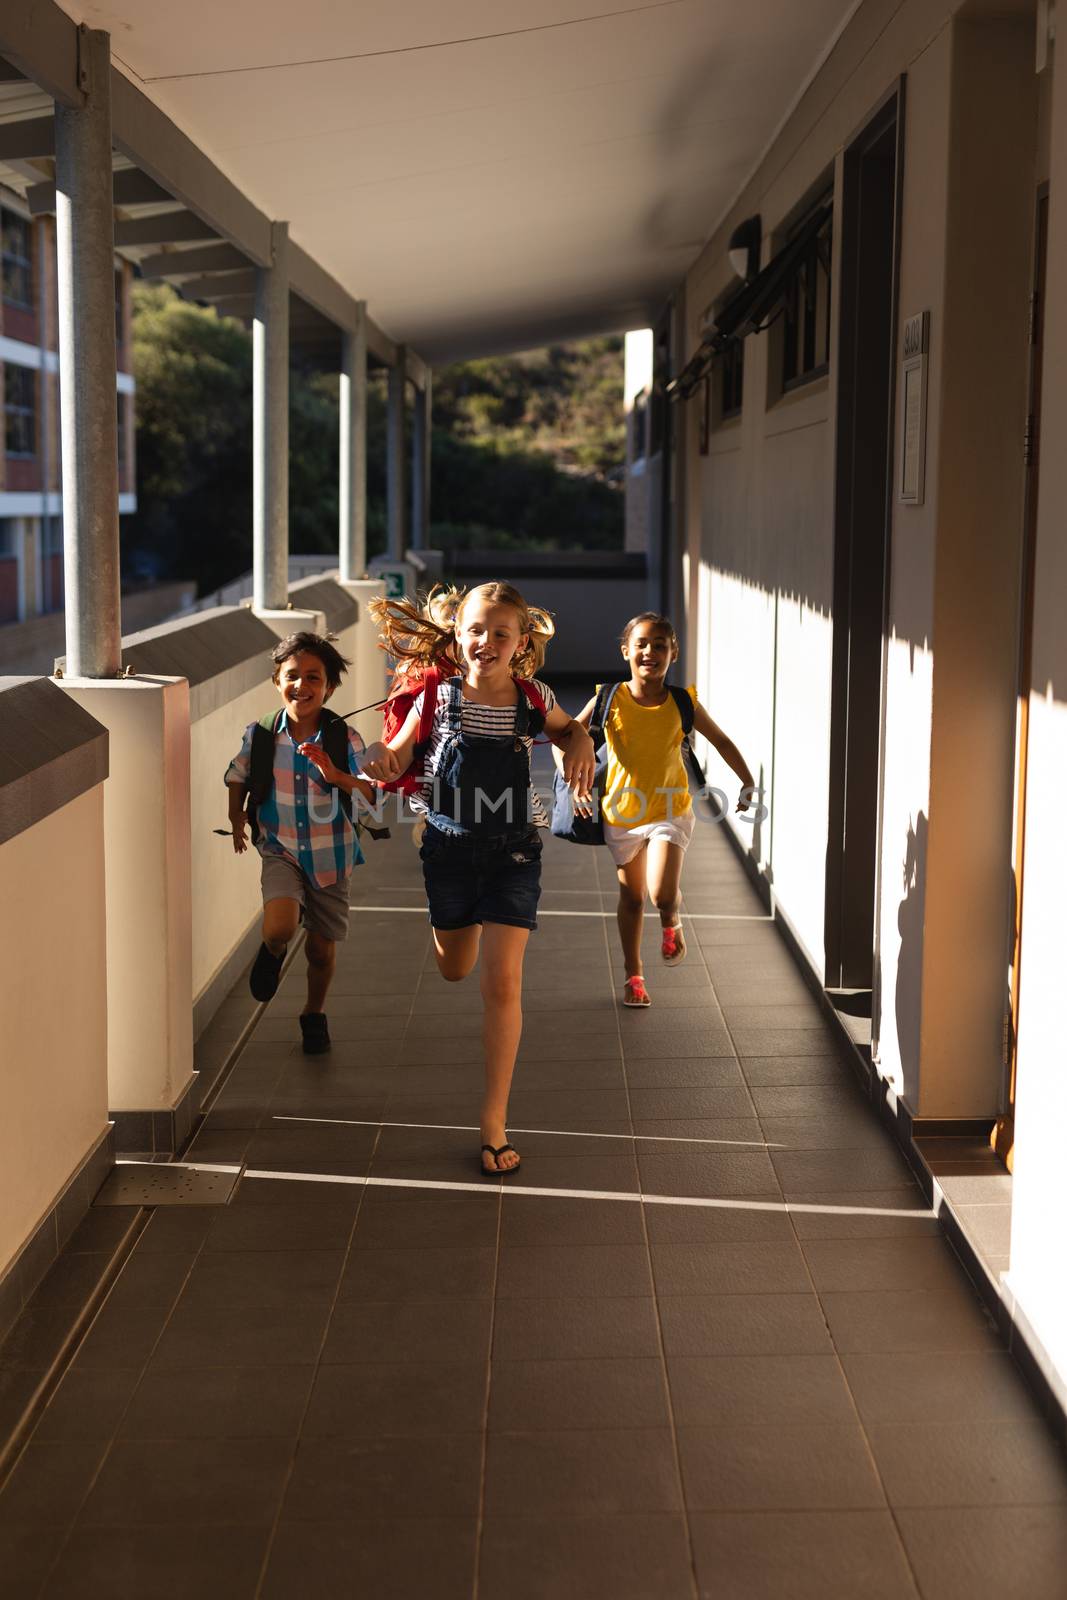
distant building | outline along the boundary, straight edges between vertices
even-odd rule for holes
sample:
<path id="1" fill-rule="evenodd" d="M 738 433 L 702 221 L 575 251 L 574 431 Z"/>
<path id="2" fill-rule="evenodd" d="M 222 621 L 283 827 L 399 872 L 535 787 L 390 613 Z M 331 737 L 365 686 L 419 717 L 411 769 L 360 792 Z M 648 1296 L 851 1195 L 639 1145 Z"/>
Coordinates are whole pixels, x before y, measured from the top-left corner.
<path id="1" fill-rule="evenodd" d="M 55 218 L 29 216 L 24 202 L 0 183 L 0 239 L 2 243 L 2 293 L 0 297 L 0 382 L 4 411 L 4 447 L 0 459 L 0 625 L 60 609 L 63 604 L 63 545 L 60 458 Z M 115 258 L 115 307 L 118 373 L 117 388 L 120 515 L 135 511 L 134 412 L 135 383 L 132 372 L 130 284 L 133 269 L 128 262 Z"/>

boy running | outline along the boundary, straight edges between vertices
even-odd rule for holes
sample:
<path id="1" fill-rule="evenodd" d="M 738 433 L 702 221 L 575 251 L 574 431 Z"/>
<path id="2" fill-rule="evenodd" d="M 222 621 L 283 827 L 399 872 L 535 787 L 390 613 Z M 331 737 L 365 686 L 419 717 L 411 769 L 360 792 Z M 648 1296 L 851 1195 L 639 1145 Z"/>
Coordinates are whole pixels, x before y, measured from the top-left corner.
<path id="1" fill-rule="evenodd" d="M 360 735 L 324 708 L 349 664 L 329 636 L 300 632 L 283 639 L 272 651 L 273 679 L 284 705 L 280 713 L 246 728 L 241 749 L 225 772 L 234 849 L 239 855 L 247 849 L 249 831 L 262 859 L 263 941 L 250 974 L 250 990 L 256 999 L 265 1003 L 276 993 L 285 952 L 302 919 L 305 926 L 308 969 L 307 1004 L 299 1019 L 305 1054 L 322 1054 L 331 1048 L 324 1003 L 334 971 L 336 943 L 348 936 L 350 872 L 363 858 L 352 816 L 352 791 L 371 801 L 375 791 L 357 777 L 363 745 Z M 252 751 L 255 741 L 269 741 L 273 755 L 268 778 L 257 785 L 257 763 Z"/>

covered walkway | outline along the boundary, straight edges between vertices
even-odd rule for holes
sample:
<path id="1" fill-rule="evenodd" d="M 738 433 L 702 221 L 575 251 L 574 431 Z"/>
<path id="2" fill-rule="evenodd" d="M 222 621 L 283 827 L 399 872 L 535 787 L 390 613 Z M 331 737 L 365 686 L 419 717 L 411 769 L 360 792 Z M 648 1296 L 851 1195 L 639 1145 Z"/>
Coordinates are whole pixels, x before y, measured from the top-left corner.
<path id="1" fill-rule="evenodd" d="M 336 1047 L 328 1061 L 305 1060 L 294 1040 L 302 960 L 257 1025 L 186 1157 L 243 1168 L 230 1204 L 156 1207 L 0 1496 L 0 1568 L 5 1596 L 394 1597 L 560 1600 L 599 1592 L 616 1600 L 797 1600 L 858 1594 L 870 1600 L 1062 1597 L 1067 1569 L 1067 1474 L 1049 1433 L 897 1150 L 866 1107 L 841 1048 L 718 827 L 698 827 L 685 882 L 692 953 L 680 970 L 661 969 L 649 934 L 650 1012 L 620 1010 L 610 865 L 602 853 L 547 843 L 543 919 L 527 960 L 525 1029 L 510 1122 L 525 1167 L 504 1186 L 476 1172 L 480 1005 L 474 983 L 446 988 L 429 954 L 416 855 L 403 829 L 358 874 L 351 930 L 329 1008 Z M 137 1212 L 97 1204 L 41 1287 L 0 1375 L 10 1385 L 41 1359 L 50 1308 L 70 1297 Z"/>

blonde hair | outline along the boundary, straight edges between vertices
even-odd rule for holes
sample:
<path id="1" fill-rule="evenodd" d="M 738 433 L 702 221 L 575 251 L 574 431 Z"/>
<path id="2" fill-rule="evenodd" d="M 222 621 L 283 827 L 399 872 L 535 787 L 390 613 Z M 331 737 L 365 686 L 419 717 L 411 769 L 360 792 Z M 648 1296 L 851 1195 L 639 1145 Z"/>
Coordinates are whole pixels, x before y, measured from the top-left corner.
<path id="1" fill-rule="evenodd" d="M 381 628 L 378 646 L 396 659 L 398 678 L 432 665 L 454 672 L 462 669 L 463 662 L 456 635 L 463 609 L 469 599 L 479 598 L 490 604 L 505 604 L 517 611 L 520 636 L 525 634 L 527 642 L 517 650 L 509 666 L 514 677 L 533 678 L 544 662 L 546 648 L 556 629 L 549 613 L 538 607 L 529 606 L 517 589 L 506 581 L 490 581 L 468 590 L 436 584 L 421 607 L 411 600 L 371 600 L 370 612 Z"/>

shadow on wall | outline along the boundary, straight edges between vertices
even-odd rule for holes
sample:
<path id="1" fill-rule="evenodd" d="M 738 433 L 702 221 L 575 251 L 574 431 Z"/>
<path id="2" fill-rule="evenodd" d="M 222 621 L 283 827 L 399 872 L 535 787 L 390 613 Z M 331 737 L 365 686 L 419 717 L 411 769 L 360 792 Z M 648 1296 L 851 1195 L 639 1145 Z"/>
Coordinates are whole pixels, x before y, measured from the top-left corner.
<path id="1" fill-rule="evenodd" d="M 904 896 L 899 906 L 897 920 L 901 943 L 897 966 L 895 1004 L 897 1038 L 902 1074 L 901 1090 L 912 1101 L 918 1090 L 921 1016 L 921 989 L 926 877 L 928 820 L 920 809 L 914 827 L 909 825 L 903 867 Z"/>

